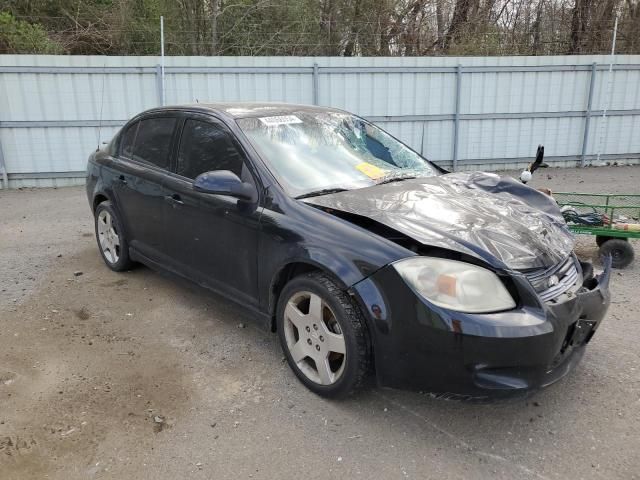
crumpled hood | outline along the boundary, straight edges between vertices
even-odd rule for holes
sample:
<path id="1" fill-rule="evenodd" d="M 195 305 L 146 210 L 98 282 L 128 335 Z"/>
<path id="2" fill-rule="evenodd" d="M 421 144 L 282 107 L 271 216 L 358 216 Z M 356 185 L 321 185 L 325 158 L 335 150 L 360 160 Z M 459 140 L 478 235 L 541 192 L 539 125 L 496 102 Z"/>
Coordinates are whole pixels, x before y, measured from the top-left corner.
<path id="1" fill-rule="evenodd" d="M 425 245 L 447 248 L 476 256 L 497 267 L 507 267 L 517 270 L 552 266 L 566 258 L 574 248 L 574 238 L 567 228 L 557 204 L 548 196 L 513 179 L 487 173 L 475 172 L 448 174 L 439 176 L 406 180 L 311 198 L 304 200 L 311 204 L 367 217 L 398 231 Z"/>

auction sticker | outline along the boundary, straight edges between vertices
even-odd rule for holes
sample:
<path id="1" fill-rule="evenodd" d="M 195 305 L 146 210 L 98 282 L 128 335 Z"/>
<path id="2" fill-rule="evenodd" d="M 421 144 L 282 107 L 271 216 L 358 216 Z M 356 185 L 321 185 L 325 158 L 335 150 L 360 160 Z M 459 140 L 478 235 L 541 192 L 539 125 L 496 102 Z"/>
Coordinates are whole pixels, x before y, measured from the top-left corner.
<path id="1" fill-rule="evenodd" d="M 260 117 L 259 120 L 264 124 L 268 126 L 273 126 L 293 124 L 303 123 L 301 119 L 294 115 L 284 115 L 280 116 Z"/>
<path id="2" fill-rule="evenodd" d="M 376 180 L 382 177 L 386 174 L 386 171 L 374 165 L 367 162 L 363 162 L 355 166 L 355 168 L 370 178 Z"/>

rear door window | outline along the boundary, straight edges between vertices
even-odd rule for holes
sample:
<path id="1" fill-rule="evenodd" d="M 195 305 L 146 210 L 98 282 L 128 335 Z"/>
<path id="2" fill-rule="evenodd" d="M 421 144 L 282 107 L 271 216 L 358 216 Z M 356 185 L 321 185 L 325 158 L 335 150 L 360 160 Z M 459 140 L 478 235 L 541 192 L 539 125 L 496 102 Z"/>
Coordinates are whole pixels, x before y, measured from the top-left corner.
<path id="1" fill-rule="evenodd" d="M 169 169 L 170 157 L 170 151 L 174 130 L 177 122 L 177 118 L 167 117 L 158 117 L 140 121 L 135 141 L 134 152 L 133 158 L 159 167 L 165 169 Z"/>
<path id="2" fill-rule="evenodd" d="M 246 171 L 243 176 L 244 159 L 242 154 L 236 145 L 231 134 L 223 126 L 210 122 L 188 119 L 185 123 L 179 148 L 176 173 L 187 178 L 194 179 L 202 173 L 217 170 L 229 170 L 244 180 L 247 176 Z"/>

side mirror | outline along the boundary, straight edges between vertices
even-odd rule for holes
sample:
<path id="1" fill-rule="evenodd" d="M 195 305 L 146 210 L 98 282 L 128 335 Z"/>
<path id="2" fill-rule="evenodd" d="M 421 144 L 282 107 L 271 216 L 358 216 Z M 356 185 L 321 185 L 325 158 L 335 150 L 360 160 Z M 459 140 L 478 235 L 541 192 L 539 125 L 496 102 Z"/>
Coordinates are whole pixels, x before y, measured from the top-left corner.
<path id="1" fill-rule="evenodd" d="M 252 184 L 246 182 L 242 182 L 240 178 L 232 172 L 228 170 L 219 170 L 217 171 L 211 171 L 200 174 L 195 180 L 193 186 L 194 190 L 205 193 L 231 196 L 246 201 L 253 202 L 257 200 L 257 192 L 255 188 Z"/>

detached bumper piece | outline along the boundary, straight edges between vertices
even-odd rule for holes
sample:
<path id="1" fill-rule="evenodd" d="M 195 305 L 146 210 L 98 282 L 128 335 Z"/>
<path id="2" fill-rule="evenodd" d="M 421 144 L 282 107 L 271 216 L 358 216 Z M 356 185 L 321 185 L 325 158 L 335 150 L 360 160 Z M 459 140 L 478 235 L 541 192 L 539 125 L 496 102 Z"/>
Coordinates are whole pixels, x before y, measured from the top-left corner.
<path id="1" fill-rule="evenodd" d="M 392 268 L 384 268 L 355 287 L 372 322 L 378 382 L 383 386 L 414 389 L 447 399 L 479 401 L 526 396 L 563 378 L 581 359 L 585 349 L 604 317 L 610 303 L 609 282 L 611 259 L 606 258 L 603 273 L 594 277 L 592 265 L 580 262 L 576 264 L 582 282 L 550 302 L 542 300 L 525 276 L 514 279 L 521 301 L 520 308 L 507 312 L 488 314 L 463 314 L 428 305 L 407 286 Z M 375 295 L 375 291 L 385 291 L 385 299 Z"/>
<path id="2" fill-rule="evenodd" d="M 611 257 L 606 257 L 604 271 L 598 277 L 594 276 L 591 264 L 581 263 L 582 270 L 590 272 L 589 276 L 583 280 L 582 288 L 576 294 L 576 302 L 580 308 L 581 312 L 577 320 L 569 325 L 562 345 L 559 352 L 552 363 L 551 368 L 561 365 L 567 357 L 571 355 L 572 351 L 585 345 L 591 340 L 602 320 L 610 303 L 609 283 L 612 261 Z M 557 312 L 561 315 L 565 312 Z"/>

